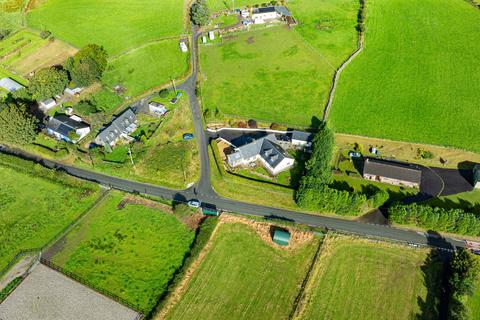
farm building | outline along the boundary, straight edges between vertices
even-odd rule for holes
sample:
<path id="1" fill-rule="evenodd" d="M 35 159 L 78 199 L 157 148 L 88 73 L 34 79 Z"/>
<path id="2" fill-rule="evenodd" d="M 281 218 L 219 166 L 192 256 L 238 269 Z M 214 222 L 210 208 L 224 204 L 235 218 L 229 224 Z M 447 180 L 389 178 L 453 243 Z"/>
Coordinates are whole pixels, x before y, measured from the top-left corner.
<path id="1" fill-rule="evenodd" d="M 381 159 L 371 158 L 366 158 L 364 162 L 363 173 L 363 178 L 370 180 L 394 185 L 418 188 L 420 187 L 422 172 L 418 167 L 407 163 L 403 163 L 395 161 L 389 161 Z"/>
<path id="2" fill-rule="evenodd" d="M 283 18 L 287 19 L 288 17 L 292 18 L 290 11 L 284 6 L 271 6 L 269 7 L 264 7 L 256 9 L 252 11 L 251 17 L 255 24 L 261 24 L 269 22 L 278 19 Z"/>
<path id="3" fill-rule="evenodd" d="M 48 134 L 53 136 L 59 140 L 63 140 L 72 143 L 76 143 L 84 138 L 90 131 L 90 125 L 82 120 L 82 118 L 74 115 L 69 117 L 69 116 L 61 114 L 49 118 L 47 125 L 47 130 Z"/>
<path id="4" fill-rule="evenodd" d="M 6 77 L 8 78 L 4 78 L 0 79 L 0 87 L 10 92 L 14 92 L 24 88 L 24 86 L 15 81 L 10 78 Z"/>
<path id="5" fill-rule="evenodd" d="M 275 229 L 273 233 L 273 242 L 279 245 L 284 246 L 288 246 L 291 238 L 291 236 L 289 232 L 285 230 L 279 229 Z"/>
<path id="6" fill-rule="evenodd" d="M 188 47 L 185 40 L 181 40 L 179 44 L 180 48 L 182 52 L 188 52 Z"/>
<path id="7" fill-rule="evenodd" d="M 41 101 L 38 103 L 39 107 L 42 111 L 47 111 L 52 108 L 56 106 L 57 105 L 56 101 L 52 98 L 50 98 L 43 101 Z"/>
<path id="8" fill-rule="evenodd" d="M 128 135 L 134 131 L 137 128 L 136 123 L 136 116 L 132 109 L 128 108 L 122 113 L 113 119 L 97 136 L 95 140 L 96 144 L 106 147 L 113 147 L 120 138 L 129 139 Z"/>
<path id="9" fill-rule="evenodd" d="M 294 159 L 277 144 L 279 142 L 273 133 L 252 142 L 239 147 L 235 149 L 234 153 L 228 155 L 227 157 L 228 163 L 231 167 L 246 166 L 259 160 L 267 171 L 272 175 L 276 175 L 291 168 L 294 164 Z"/>

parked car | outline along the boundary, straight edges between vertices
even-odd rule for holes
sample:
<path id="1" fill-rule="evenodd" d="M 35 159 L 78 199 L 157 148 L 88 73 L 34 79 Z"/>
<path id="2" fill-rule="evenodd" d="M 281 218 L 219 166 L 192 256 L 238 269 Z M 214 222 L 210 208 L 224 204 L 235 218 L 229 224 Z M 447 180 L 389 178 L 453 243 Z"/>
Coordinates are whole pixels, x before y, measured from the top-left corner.
<path id="1" fill-rule="evenodd" d="M 176 96 L 172 99 L 170 101 L 171 104 L 176 104 L 176 103 L 181 96 L 182 96 L 182 92 L 177 92 Z"/>
<path id="2" fill-rule="evenodd" d="M 190 140 L 194 139 L 194 135 L 191 133 L 186 133 L 184 134 L 183 135 L 183 140 Z"/>
<path id="3" fill-rule="evenodd" d="M 360 158 L 361 156 L 361 154 L 357 152 L 349 152 L 348 155 L 349 157 L 354 158 Z"/>
<path id="4" fill-rule="evenodd" d="M 193 199 L 189 201 L 188 202 L 187 204 L 191 207 L 194 208 L 199 208 L 201 206 L 201 202 L 197 200 Z"/>

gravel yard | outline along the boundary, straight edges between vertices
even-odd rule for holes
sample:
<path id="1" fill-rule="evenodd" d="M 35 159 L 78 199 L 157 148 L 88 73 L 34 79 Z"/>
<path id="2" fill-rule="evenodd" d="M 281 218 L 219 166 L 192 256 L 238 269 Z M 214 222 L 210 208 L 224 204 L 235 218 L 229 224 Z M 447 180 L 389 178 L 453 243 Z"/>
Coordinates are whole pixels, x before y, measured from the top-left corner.
<path id="1" fill-rule="evenodd" d="M 0 306 L 0 320 L 22 320 L 26 319 L 33 320 L 95 320 L 99 319 L 106 320 L 133 320 L 137 318 L 138 313 L 70 279 L 62 274 L 43 265 L 39 264 L 33 271 L 18 287 Z"/>

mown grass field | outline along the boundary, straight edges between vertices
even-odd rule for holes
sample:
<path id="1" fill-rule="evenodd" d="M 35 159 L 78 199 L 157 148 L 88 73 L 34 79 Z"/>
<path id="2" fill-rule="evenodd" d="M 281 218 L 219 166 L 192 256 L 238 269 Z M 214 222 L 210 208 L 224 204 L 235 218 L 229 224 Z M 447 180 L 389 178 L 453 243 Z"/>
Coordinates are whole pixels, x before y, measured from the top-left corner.
<path id="1" fill-rule="evenodd" d="M 41 39 L 37 33 L 27 30 L 22 30 L 0 42 L 0 65 L 14 72 L 19 75 L 26 77 L 29 73 L 42 68 L 62 64 L 68 57 L 73 55 L 78 50 L 63 42 L 58 40 L 50 41 L 45 39 Z"/>
<path id="2" fill-rule="evenodd" d="M 137 95 L 153 87 L 161 85 L 179 77 L 187 73 L 190 54 L 181 52 L 179 48 L 178 39 L 170 39 L 146 45 L 110 60 L 107 71 L 103 77 L 103 82 L 110 87 L 119 84 L 126 88 L 126 95 L 131 96 Z"/>
<path id="3" fill-rule="evenodd" d="M 284 250 L 272 247 L 261 239 L 250 227 L 239 223 L 228 223 L 220 226 L 212 241 L 211 246 L 203 261 L 193 274 L 185 291 L 180 299 L 166 316 L 168 319 L 284 319 L 288 317 L 304 276 L 311 262 L 318 240 L 312 241 L 292 250 Z"/>
<path id="4" fill-rule="evenodd" d="M 302 310 L 295 318 L 300 319 L 412 319 L 417 317 L 421 319 L 437 319 L 435 302 L 438 296 L 440 283 L 441 263 L 437 262 L 427 263 L 429 251 L 422 249 L 413 249 L 403 246 L 374 242 L 342 236 L 334 236 L 326 239 L 323 245 L 322 251 L 308 284 Z"/>
<path id="5" fill-rule="evenodd" d="M 183 12 L 184 8 L 183 1 L 173 0 L 152 1 L 144 0 L 131 1 L 127 0 L 105 2 L 93 0 L 49 0 L 28 12 L 27 20 L 29 25 L 40 30 L 45 29 L 50 30 L 57 38 L 62 39 L 76 46 L 80 47 L 93 42 L 104 46 L 110 55 L 118 54 L 124 50 L 138 46 L 150 41 L 164 37 L 181 35 L 184 31 Z"/>
<path id="6" fill-rule="evenodd" d="M 268 122 L 277 122 L 300 126 L 310 126 L 314 116 L 321 117 L 331 83 L 333 72 L 355 47 L 356 32 L 355 28 L 358 3 L 354 1 L 330 0 L 320 2 L 312 0 L 298 0 L 288 5 L 300 22 L 299 26 L 292 29 L 282 26 L 267 28 L 256 26 L 252 31 L 225 36 L 222 41 L 217 41 L 215 45 L 209 44 L 200 46 L 200 60 L 205 79 L 202 94 L 204 107 L 213 113 L 217 110 L 227 116 L 232 115 L 247 118 L 254 118 Z"/>
<path id="7" fill-rule="evenodd" d="M 173 214 L 141 205 L 128 204 L 122 209 L 116 208 L 125 194 L 118 192 L 113 192 L 73 230 L 69 233 L 59 252 L 53 256 L 52 261 L 70 271 L 90 281 L 96 287 L 105 289 L 140 307 L 147 312 L 155 306 L 159 296 L 163 293 L 176 270 L 181 266 L 184 256 L 188 251 L 196 232 L 190 229 L 179 221 Z"/>
<path id="8" fill-rule="evenodd" d="M 475 320 L 479 320 L 480 318 L 480 278 L 476 281 L 476 285 L 473 296 L 469 297 L 466 303 L 466 306 L 469 313 L 470 318 L 468 319 Z"/>
<path id="9" fill-rule="evenodd" d="M 330 116 L 336 130 L 341 132 L 399 140 L 450 146 L 480 152 L 480 142 L 477 137 L 477 123 L 471 120 L 480 116 L 478 105 L 478 83 L 480 83 L 480 67 L 477 54 L 480 50 L 480 11 L 464 1 L 450 0 L 402 1 L 398 0 L 384 1 L 372 0 L 367 3 L 365 49 L 344 71 L 340 79 Z"/>
<path id="10" fill-rule="evenodd" d="M 32 249 L 44 246 L 91 205 L 98 195 L 98 191 L 95 186 L 74 180 L 66 176 L 59 177 L 64 183 L 56 182 L 54 172 L 46 172 L 53 179 L 47 179 L 40 177 L 40 171 L 45 170 L 41 168 L 31 169 L 31 174 L 22 172 L 28 168 L 30 164 L 20 162 L 21 168 L 13 168 L 4 166 L 4 161 L 9 165 L 16 163 L 16 159 L 2 155 L 0 161 L 0 174 L 2 181 L 0 188 L 0 269 L 6 266 L 20 250 Z"/>

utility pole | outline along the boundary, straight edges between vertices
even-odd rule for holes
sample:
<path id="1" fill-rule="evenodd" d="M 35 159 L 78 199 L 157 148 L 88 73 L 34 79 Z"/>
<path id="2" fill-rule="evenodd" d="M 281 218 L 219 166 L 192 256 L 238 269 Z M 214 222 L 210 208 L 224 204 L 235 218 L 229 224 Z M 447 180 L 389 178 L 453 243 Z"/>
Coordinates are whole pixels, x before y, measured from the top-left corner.
<path id="1" fill-rule="evenodd" d="M 174 92 L 177 93 L 175 82 L 176 81 L 172 78 L 171 78 L 173 89 L 174 87 Z"/>

